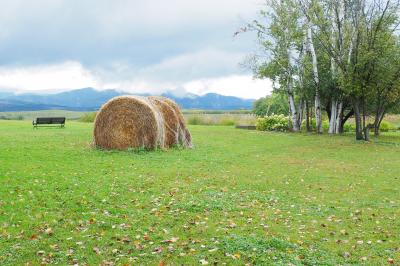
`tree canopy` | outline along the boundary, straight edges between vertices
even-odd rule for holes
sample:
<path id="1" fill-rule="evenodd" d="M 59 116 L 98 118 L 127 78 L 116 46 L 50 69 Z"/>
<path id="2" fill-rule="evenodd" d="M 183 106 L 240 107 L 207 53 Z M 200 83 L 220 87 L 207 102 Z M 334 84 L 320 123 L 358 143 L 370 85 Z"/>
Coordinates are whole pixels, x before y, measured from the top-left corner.
<path id="1" fill-rule="evenodd" d="M 400 97 L 400 41 L 398 33 L 399 17 L 399 1 L 387 0 L 321 0 L 268 0 L 258 19 L 247 25 L 244 31 L 256 31 L 259 45 L 263 53 L 255 58 L 253 68 L 255 76 L 259 78 L 270 78 L 273 82 L 275 91 L 286 94 L 289 114 L 294 131 L 299 131 L 303 119 L 310 119 L 311 113 L 315 117 L 318 133 L 322 133 L 322 111 L 326 112 L 329 118 L 329 133 L 336 134 L 343 132 L 343 126 L 350 117 L 354 116 L 356 125 L 356 138 L 368 140 L 370 129 L 374 129 L 377 135 L 385 114 L 399 109 Z M 374 117 L 373 123 L 367 123 L 370 116 Z M 256 104 L 259 108 L 266 99 Z"/>

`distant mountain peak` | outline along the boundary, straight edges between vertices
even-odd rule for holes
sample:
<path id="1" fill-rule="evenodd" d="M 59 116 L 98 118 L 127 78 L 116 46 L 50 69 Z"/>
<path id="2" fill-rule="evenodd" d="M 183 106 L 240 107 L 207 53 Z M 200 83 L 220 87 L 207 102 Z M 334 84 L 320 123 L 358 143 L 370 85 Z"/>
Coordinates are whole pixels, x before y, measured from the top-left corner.
<path id="1" fill-rule="evenodd" d="M 131 94 L 132 93 L 121 92 L 113 89 L 103 90 L 97 90 L 94 88 L 88 87 L 74 90 L 51 94 L 11 94 L 0 94 L 0 111 L 22 111 L 52 109 L 60 108 L 61 109 L 76 111 L 93 111 L 99 108 L 110 99 L 116 96 Z M 168 91 L 161 95 L 174 100 L 185 109 L 223 110 L 247 109 L 251 109 L 254 101 L 231 96 L 226 96 L 215 93 L 209 93 L 200 96 L 195 94 L 189 93 L 181 89 Z"/>

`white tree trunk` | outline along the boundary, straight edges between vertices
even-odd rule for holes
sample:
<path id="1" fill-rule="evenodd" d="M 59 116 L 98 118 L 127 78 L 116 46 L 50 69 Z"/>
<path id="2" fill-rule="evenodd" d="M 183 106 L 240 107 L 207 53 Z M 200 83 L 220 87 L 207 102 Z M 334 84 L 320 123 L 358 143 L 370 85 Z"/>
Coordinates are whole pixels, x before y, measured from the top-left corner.
<path id="1" fill-rule="evenodd" d="M 294 99 L 293 94 L 288 94 L 290 108 L 291 112 L 292 128 L 294 132 L 298 132 L 299 130 L 297 119 L 298 114 L 296 109 Z"/>
<path id="2" fill-rule="evenodd" d="M 299 103 L 298 112 L 298 117 L 297 119 L 299 130 L 301 130 L 302 120 L 303 122 L 304 108 L 304 101 L 301 99 Z"/>
<path id="3" fill-rule="evenodd" d="M 316 121 L 317 133 L 322 133 L 322 123 L 321 106 L 319 90 L 320 85 L 319 80 L 318 70 L 317 57 L 314 46 L 312 38 L 312 31 L 311 27 L 309 27 L 307 37 L 308 35 L 308 43 L 310 54 L 311 52 L 313 71 L 313 75 L 316 86 L 315 101 L 315 113 Z"/>
<path id="4" fill-rule="evenodd" d="M 344 17 L 344 3 L 345 2 L 341 1 L 336 3 L 336 7 L 335 5 L 331 11 L 332 34 L 332 45 L 336 50 L 336 48 L 340 51 L 344 48 L 342 47 L 343 41 L 343 29 L 342 24 Z M 338 100 L 339 96 L 338 98 L 332 98 L 331 103 L 331 113 L 328 134 L 336 134 L 340 133 L 341 114 L 343 105 L 342 100 Z M 338 89 L 336 82 L 336 67 L 335 58 L 331 56 L 331 69 L 332 79 L 334 83 L 334 88 Z M 337 8 L 336 13 L 334 8 Z M 335 46 L 338 42 L 338 47 Z M 335 95 L 341 92 L 336 92 Z"/>
<path id="5" fill-rule="evenodd" d="M 293 92 L 293 81 L 291 78 L 288 82 L 288 87 L 287 91 L 289 103 L 291 118 L 292 124 L 292 128 L 294 132 L 298 132 L 300 129 L 298 122 L 298 115 L 295 103 Z"/>
<path id="6" fill-rule="evenodd" d="M 338 105 L 337 111 L 336 124 L 335 132 L 336 134 L 340 134 L 341 132 L 340 133 L 341 121 L 342 123 L 341 119 L 341 116 L 343 108 L 343 103 L 341 100 Z"/>
<path id="7" fill-rule="evenodd" d="M 331 134 L 335 134 L 336 130 L 336 121 L 338 105 L 337 100 L 332 100 L 331 103 L 331 111 L 329 127 L 328 133 Z"/>

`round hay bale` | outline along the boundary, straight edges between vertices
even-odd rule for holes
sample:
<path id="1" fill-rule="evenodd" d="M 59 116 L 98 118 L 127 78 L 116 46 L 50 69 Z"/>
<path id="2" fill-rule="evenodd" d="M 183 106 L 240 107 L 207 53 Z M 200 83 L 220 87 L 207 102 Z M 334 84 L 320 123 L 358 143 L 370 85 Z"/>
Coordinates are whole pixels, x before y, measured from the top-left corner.
<path id="1" fill-rule="evenodd" d="M 172 100 L 168 98 L 162 97 L 157 97 L 155 98 L 159 99 L 169 105 L 175 112 L 176 116 L 178 120 L 177 141 L 179 144 L 187 148 L 191 148 L 193 147 L 191 134 L 190 133 L 186 126 L 185 120 L 183 114 L 179 105 Z"/>
<path id="2" fill-rule="evenodd" d="M 94 125 L 94 144 L 98 147 L 108 150 L 114 149 L 123 150 L 131 148 L 136 148 L 155 149 L 158 145 L 163 146 L 162 131 L 161 126 L 163 122 L 159 113 L 151 104 L 148 99 L 143 97 L 129 96 L 120 96 L 112 99 L 102 106 L 96 117 Z"/>
<path id="3" fill-rule="evenodd" d="M 151 96 L 147 98 L 155 108 L 159 110 L 163 118 L 164 136 L 164 147 L 168 148 L 179 143 L 178 135 L 179 127 L 179 120 L 177 115 L 174 109 L 168 104 L 166 102 L 163 97 Z"/>

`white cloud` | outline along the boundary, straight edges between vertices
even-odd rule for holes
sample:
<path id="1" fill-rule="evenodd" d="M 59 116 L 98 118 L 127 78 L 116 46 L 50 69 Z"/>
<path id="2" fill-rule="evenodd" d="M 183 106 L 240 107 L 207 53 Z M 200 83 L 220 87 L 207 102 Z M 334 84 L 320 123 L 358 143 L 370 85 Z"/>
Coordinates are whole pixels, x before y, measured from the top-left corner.
<path id="1" fill-rule="evenodd" d="M 66 62 L 61 64 L 40 66 L 26 67 L 0 68 L 0 88 L 4 88 L 11 89 L 18 93 L 30 91 L 31 92 L 53 92 L 88 87 L 93 87 L 99 89 L 115 89 L 135 93 L 141 93 L 160 94 L 168 90 L 185 91 L 197 94 L 203 94 L 211 92 L 215 92 L 225 95 L 231 95 L 246 98 L 258 98 L 264 96 L 271 91 L 271 83 L 266 80 L 253 80 L 251 75 L 226 75 L 218 77 L 199 78 L 187 79 L 180 81 L 174 78 L 170 79 L 153 79 L 149 76 L 134 75 L 130 78 L 118 79 L 110 80 L 108 76 L 101 75 L 105 71 L 94 71 L 84 68 L 79 62 Z M 155 66 L 152 71 L 160 70 L 162 63 Z M 183 67 L 179 62 L 177 69 Z M 177 58 L 177 62 L 181 61 Z"/>
<path id="2" fill-rule="evenodd" d="M 205 49 L 203 50 L 197 51 L 190 53 L 181 54 L 174 57 L 167 58 L 156 64 L 143 68 L 138 71 L 138 75 L 159 80 L 178 81 L 185 81 L 202 78 L 202 77 L 219 76 L 237 72 L 240 71 L 239 64 L 246 55 L 243 53 L 236 53 L 213 49 Z"/>
<path id="3" fill-rule="evenodd" d="M 231 76 L 228 76 L 210 79 L 203 79 L 189 82 L 183 85 L 183 88 L 190 92 L 197 94 L 203 94 L 207 93 L 214 92 L 224 95 L 230 95 L 245 98 L 250 98 L 255 99 L 266 96 L 272 92 L 272 84 L 270 80 L 257 80 L 253 79 L 251 75 L 235 75 Z"/>
<path id="4" fill-rule="evenodd" d="M 65 63 L 53 65 L 22 67 L 0 67 L 0 88 L 11 90 L 18 92 L 31 91 L 48 91 L 67 90 L 72 88 L 95 87 L 99 84 L 91 73 L 91 72 L 83 68 L 82 64 L 75 62 L 65 62 Z"/>

